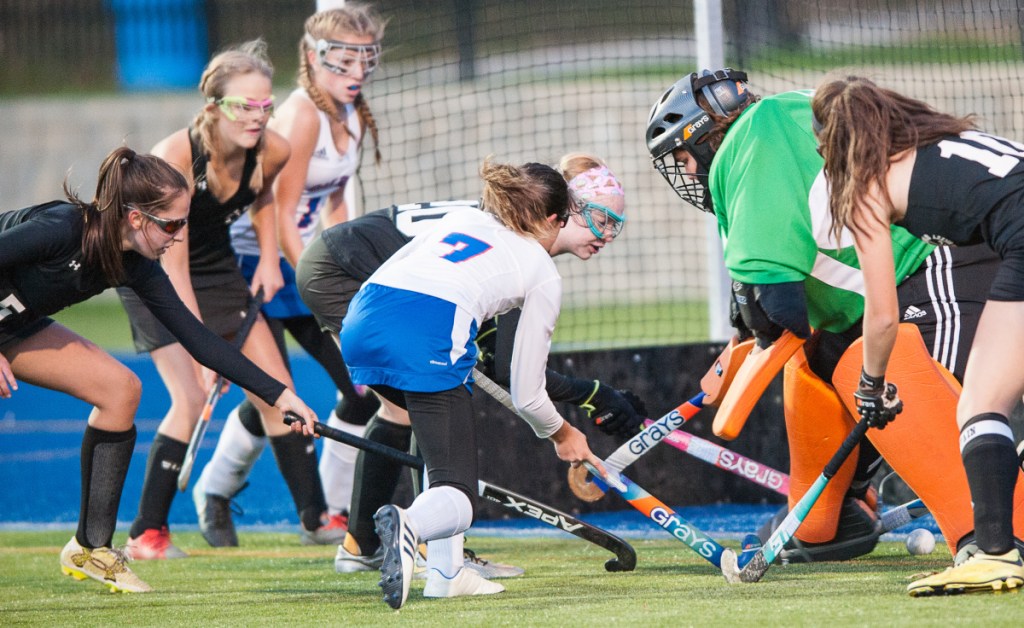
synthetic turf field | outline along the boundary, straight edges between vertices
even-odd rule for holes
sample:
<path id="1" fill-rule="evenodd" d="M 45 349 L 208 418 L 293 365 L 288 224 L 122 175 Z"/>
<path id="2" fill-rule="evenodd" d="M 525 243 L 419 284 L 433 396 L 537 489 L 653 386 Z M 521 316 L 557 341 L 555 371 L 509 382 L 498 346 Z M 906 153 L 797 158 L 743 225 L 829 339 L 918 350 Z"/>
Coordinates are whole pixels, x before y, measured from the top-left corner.
<path id="1" fill-rule="evenodd" d="M 636 572 L 607 574 L 602 566 L 608 553 L 575 539 L 478 537 L 471 539 L 473 548 L 485 556 L 523 566 L 527 575 L 504 582 L 508 591 L 494 596 L 436 600 L 421 598 L 422 581 L 415 581 L 407 605 L 397 613 L 381 602 L 376 573 L 338 575 L 333 572 L 333 547 L 300 547 L 294 534 L 241 533 L 242 548 L 211 550 L 196 533 L 180 533 L 177 540 L 194 555 L 187 560 L 132 563 L 135 570 L 157 590 L 148 595 L 113 595 L 95 581 L 76 581 L 59 573 L 58 552 L 72 531 L 0 532 L 0 625 L 380 625 L 385 622 L 422 626 L 505 625 L 530 626 L 550 625 L 847 626 L 1019 626 L 1024 612 L 1024 595 L 981 595 L 913 600 L 902 592 L 911 573 L 941 568 L 945 562 L 938 552 L 932 557 L 910 557 L 900 543 L 884 543 L 869 557 L 848 562 L 773 567 L 760 584 L 728 585 L 710 566 L 678 542 L 670 540 L 633 540 L 639 558 Z"/>

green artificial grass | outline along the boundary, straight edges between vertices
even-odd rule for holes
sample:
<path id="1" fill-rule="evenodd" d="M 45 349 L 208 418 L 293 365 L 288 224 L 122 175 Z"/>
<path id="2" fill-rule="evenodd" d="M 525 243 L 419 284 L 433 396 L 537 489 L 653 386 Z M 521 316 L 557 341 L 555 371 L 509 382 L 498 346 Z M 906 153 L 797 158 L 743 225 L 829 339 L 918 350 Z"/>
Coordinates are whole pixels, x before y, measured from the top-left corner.
<path id="1" fill-rule="evenodd" d="M 602 568 L 610 553 L 576 539 L 470 537 L 469 546 L 485 557 L 525 567 L 525 576 L 503 581 L 507 590 L 499 595 L 428 601 L 422 597 L 422 581 L 414 580 L 408 604 L 396 613 L 382 602 L 375 572 L 340 575 L 333 572 L 334 547 L 302 547 L 294 534 L 241 532 L 239 548 L 210 549 L 196 532 L 175 533 L 175 542 L 192 556 L 184 560 L 132 562 L 131 567 L 156 590 L 148 595 L 112 594 L 96 581 L 77 581 L 60 574 L 58 552 L 74 531 L 0 532 L 0 622 L 4 625 L 145 626 L 318 625 L 515 626 L 693 625 L 700 626 L 1018 626 L 1024 610 L 1024 596 L 1008 594 L 912 599 L 903 592 L 911 574 L 944 568 L 949 554 L 911 557 L 901 543 L 882 543 L 872 555 L 844 563 L 774 566 L 758 584 L 728 585 L 714 568 L 671 538 L 632 541 L 639 558 L 635 572 L 609 573 Z M 122 531 L 114 542 L 124 542 Z"/>
<path id="2" fill-rule="evenodd" d="M 706 304 L 702 301 L 599 306 L 584 308 L 564 308 L 560 316 L 553 343 L 555 351 L 669 345 L 707 340 L 707 317 Z M 120 301 L 110 293 L 63 310 L 54 317 L 59 322 L 111 352 L 130 352 L 134 351 L 128 320 Z"/>

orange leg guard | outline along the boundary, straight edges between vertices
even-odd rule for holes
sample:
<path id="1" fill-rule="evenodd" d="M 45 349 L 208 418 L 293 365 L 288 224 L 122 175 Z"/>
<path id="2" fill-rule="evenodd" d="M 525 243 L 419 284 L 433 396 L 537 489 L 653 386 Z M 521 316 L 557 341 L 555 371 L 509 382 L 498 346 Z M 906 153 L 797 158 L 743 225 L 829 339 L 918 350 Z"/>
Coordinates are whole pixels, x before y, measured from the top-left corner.
<path id="1" fill-rule="evenodd" d="M 959 432 L 956 422 L 956 410 L 960 387 L 952 375 L 931 358 L 916 326 L 901 323 L 894 349 L 889 361 L 886 378 L 898 385 L 900 398 L 904 401 L 904 411 L 883 430 L 869 430 L 867 436 L 889 464 L 921 499 L 934 516 L 951 552 L 955 554 L 957 541 L 974 529 L 973 514 L 969 489 L 959 449 Z M 862 344 L 859 339 L 847 350 L 836 369 L 833 382 L 847 408 L 855 412 L 853 394 L 857 388 L 862 364 Z M 1015 493 L 1014 527 L 1017 538 L 1024 538 L 1024 476 L 1019 475 Z"/>
<path id="2" fill-rule="evenodd" d="M 784 408 L 790 454 L 790 482 L 789 505 L 791 509 L 820 475 L 823 469 L 853 427 L 854 421 L 841 402 L 834 389 L 814 374 L 807 365 L 804 351 L 800 350 L 787 362 L 784 372 Z M 843 500 L 853 478 L 857 462 L 857 448 L 830 482 L 796 533 L 796 538 L 806 543 L 820 543 L 831 541 L 836 535 Z"/>

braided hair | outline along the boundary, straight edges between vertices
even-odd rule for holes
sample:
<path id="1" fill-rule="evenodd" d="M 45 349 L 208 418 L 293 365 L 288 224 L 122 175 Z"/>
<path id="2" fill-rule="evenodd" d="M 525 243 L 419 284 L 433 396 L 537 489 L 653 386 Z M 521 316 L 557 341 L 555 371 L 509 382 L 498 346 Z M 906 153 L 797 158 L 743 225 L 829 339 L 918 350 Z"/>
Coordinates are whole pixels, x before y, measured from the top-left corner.
<path id="1" fill-rule="evenodd" d="M 351 36 L 369 37 L 378 42 L 383 36 L 386 23 L 371 5 L 356 3 L 346 3 L 343 7 L 322 11 L 314 14 L 305 21 L 304 34 L 299 43 L 299 59 L 298 84 L 305 89 L 316 106 L 334 120 L 344 123 L 341 112 L 333 98 L 316 84 L 313 73 L 314 69 L 309 60 L 309 53 L 313 50 L 308 40 L 329 39 L 344 40 L 346 35 Z M 360 93 L 356 96 L 354 103 L 361 125 L 368 130 L 373 140 L 375 163 L 381 163 L 382 156 L 379 147 L 379 133 L 375 118 L 364 94 Z M 349 130 L 349 136 L 356 136 Z"/>

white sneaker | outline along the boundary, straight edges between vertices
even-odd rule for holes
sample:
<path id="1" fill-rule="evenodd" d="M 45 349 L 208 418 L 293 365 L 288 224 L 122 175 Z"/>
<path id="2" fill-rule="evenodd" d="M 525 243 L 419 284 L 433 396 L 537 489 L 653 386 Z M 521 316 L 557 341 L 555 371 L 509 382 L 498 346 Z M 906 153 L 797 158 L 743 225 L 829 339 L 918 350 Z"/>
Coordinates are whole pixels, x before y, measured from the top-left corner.
<path id="1" fill-rule="evenodd" d="M 452 578 L 446 578 L 441 572 L 436 569 L 429 570 L 423 593 L 424 597 L 431 598 L 447 598 L 472 595 L 487 595 L 499 593 L 506 589 L 503 585 L 485 579 L 472 569 L 464 567 Z"/>
<path id="2" fill-rule="evenodd" d="M 384 551 L 383 546 L 378 547 L 376 551 L 367 557 L 359 553 L 358 544 L 350 533 L 345 538 L 344 543 L 338 546 L 334 564 L 336 573 L 352 573 L 366 571 L 378 571 L 383 563 Z"/>
<path id="3" fill-rule="evenodd" d="M 392 505 L 385 505 L 380 508 L 374 516 L 376 532 L 380 538 L 384 554 L 380 570 L 382 576 L 379 584 L 384 594 L 384 601 L 393 609 L 400 609 L 407 599 L 413 574 L 418 542 L 417 536 L 410 524 L 405 510 Z"/>
<path id="4" fill-rule="evenodd" d="M 464 549 L 464 566 L 475 571 L 482 577 L 489 580 L 494 579 L 518 577 L 524 574 L 524 569 L 520 567 L 493 561 L 477 556 L 473 550 L 468 549 Z"/>

